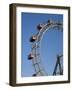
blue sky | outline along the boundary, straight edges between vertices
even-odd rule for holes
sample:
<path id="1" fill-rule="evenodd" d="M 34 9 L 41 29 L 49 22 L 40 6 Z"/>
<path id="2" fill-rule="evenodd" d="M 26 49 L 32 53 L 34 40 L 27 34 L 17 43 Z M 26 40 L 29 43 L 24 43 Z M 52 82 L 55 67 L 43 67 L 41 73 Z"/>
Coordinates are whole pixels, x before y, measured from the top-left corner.
<path id="1" fill-rule="evenodd" d="M 57 14 L 47 14 L 31 13 L 26 13 L 22 12 L 21 16 L 21 20 L 22 24 L 21 29 L 22 30 L 21 33 L 21 75 L 22 77 L 29 76 L 27 77 L 32 76 L 33 73 L 34 75 L 34 69 L 32 65 L 32 61 L 28 60 L 28 55 L 31 51 L 31 42 L 30 44 L 29 40 L 31 36 L 36 34 L 37 33 L 37 29 L 36 26 L 41 23 L 48 21 L 50 19 L 58 22 L 59 21 L 63 22 L 63 15 Z M 63 32 L 61 32 L 52 28 L 52 29 L 49 30 L 51 31 L 48 31 L 45 33 L 41 42 L 41 47 L 40 49 L 42 62 L 44 67 L 45 67 L 46 72 L 47 70 L 48 75 L 52 75 L 55 65 L 56 61 L 56 58 L 57 54 L 62 54 L 63 52 Z"/>

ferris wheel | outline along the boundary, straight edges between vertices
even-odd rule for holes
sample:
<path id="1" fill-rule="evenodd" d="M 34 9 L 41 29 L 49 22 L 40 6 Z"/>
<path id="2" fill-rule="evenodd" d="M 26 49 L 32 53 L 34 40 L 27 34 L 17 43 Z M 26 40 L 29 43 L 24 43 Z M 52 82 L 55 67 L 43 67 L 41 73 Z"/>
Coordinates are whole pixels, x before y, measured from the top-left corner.
<path id="1" fill-rule="evenodd" d="M 37 26 L 37 33 L 35 35 L 31 36 L 29 42 L 30 40 L 31 46 L 31 51 L 29 55 L 28 54 L 28 58 L 31 62 L 32 60 L 32 64 L 34 68 L 34 74 L 31 76 L 47 76 L 48 74 L 43 66 L 41 61 L 40 48 L 41 41 L 43 37 L 43 36 L 45 33 L 46 32 L 50 30 L 55 30 L 52 28 L 57 28 L 57 31 L 58 29 L 61 33 L 63 30 L 63 26 L 62 22 L 55 22 L 51 20 L 49 20 L 45 23 L 41 23 L 38 25 Z M 53 75 L 56 75 L 56 72 L 58 64 L 59 64 L 60 70 L 59 69 L 59 74 L 61 74 L 62 76 L 63 72 L 62 68 L 60 64 L 62 64 L 58 61 L 60 61 L 60 56 L 58 55 L 57 59 L 58 57 L 58 59 L 55 66 L 54 70 Z M 63 56 L 62 54 L 61 57 Z"/>

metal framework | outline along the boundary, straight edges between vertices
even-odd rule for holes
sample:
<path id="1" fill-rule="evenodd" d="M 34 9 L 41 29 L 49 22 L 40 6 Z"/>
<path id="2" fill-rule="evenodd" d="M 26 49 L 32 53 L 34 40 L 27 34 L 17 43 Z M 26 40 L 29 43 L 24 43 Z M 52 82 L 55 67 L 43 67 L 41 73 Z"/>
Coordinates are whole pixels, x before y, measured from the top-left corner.
<path id="1" fill-rule="evenodd" d="M 30 40 L 31 44 L 31 52 L 28 56 L 28 59 L 31 60 L 34 68 L 35 74 L 34 72 L 33 76 L 47 76 L 48 74 L 45 70 L 42 64 L 40 54 L 40 46 L 42 38 L 46 31 L 49 31 L 51 28 L 56 28 L 57 27 L 59 31 L 62 31 L 63 29 L 63 24 L 60 22 L 56 22 L 49 20 L 45 23 L 42 23 L 37 26 L 38 31 L 37 34 L 36 34 L 32 36 L 31 36 Z M 53 30 L 55 29 L 51 29 Z M 56 69 L 55 70 L 56 72 Z M 53 75 L 54 75 L 54 74 L 53 73 Z"/>
<path id="2" fill-rule="evenodd" d="M 57 55 L 57 59 L 56 64 L 54 70 L 53 75 L 63 75 L 63 67 L 61 61 L 62 59 L 63 61 L 63 55 Z M 58 68 L 59 68 L 59 69 L 58 70 Z"/>

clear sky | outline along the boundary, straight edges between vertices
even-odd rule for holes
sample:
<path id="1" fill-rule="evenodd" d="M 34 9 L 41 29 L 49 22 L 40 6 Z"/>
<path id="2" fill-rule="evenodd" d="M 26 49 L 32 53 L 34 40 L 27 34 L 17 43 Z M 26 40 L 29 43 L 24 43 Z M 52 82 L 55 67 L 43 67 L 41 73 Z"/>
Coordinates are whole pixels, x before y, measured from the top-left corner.
<path id="1" fill-rule="evenodd" d="M 22 24 L 21 29 L 22 27 L 21 31 L 22 29 L 21 34 L 21 76 L 23 77 L 28 76 L 32 76 L 33 73 L 34 75 L 34 69 L 32 65 L 32 61 L 28 60 L 28 56 L 31 51 L 31 42 L 30 44 L 29 40 L 31 36 L 36 34 L 37 33 L 37 29 L 36 26 L 41 23 L 48 21 L 50 19 L 58 22 L 59 21 L 63 22 L 63 15 L 57 14 L 42 14 L 36 13 L 38 14 L 34 13 L 26 13 L 22 12 L 21 17 L 21 22 Z M 50 29 L 50 31 L 48 31 L 45 33 L 41 42 L 41 47 L 40 49 L 42 62 L 44 67 L 45 67 L 45 69 L 48 74 L 48 75 L 52 75 L 55 65 L 56 61 L 56 58 L 57 54 L 62 54 L 63 52 L 63 32 L 61 32 L 56 29 L 52 29 L 54 28 Z"/>

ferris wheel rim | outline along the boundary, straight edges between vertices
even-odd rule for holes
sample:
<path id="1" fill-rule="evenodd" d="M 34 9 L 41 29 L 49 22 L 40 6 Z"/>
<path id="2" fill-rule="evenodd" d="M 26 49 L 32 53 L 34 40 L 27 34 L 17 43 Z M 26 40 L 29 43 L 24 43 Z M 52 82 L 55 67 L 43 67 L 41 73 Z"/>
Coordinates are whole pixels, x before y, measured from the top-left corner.
<path id="1" fill-rule="evenodd" d="M 40 44 L 41 45 L 41 42 L 44 35 L 50 29 L 54 27 L 58 27 L 59 25 L 55 24 L 55 25 L 50 25 L 49 27 L 46 28 L 46 30 L 44 30 L 44 31 L 42 29 L 38 32 L 38 34 L 36 35 L 38 37 L 36 41 L 35 44 Z M 38 41 L 40 34 L 42 34 L 42 36 L 41 36 L 40 40 Z M 45 68 L 43 67 L 44 71 L 47 73 L 45 70 Z M 40 58 L 41 58 L 41 55 L 40 55 Z M 34 62 L 32 61 L 32 62 Z M 39 63 L 38 64 L 39 65 Z M 36 69 L 36 68 L 34 67 Z M 62 28 L 63 29 L 63 28 Z M 43 32 L 42 31 L 43 31 Z M 42 33 L 41 32 L 42 32 Z M 39 51 L 40 52 L 40 51 Z M 42 61 L 42 60 L 41 60 Z M 42 64 L 42 63 L 41 63 Z"/>

